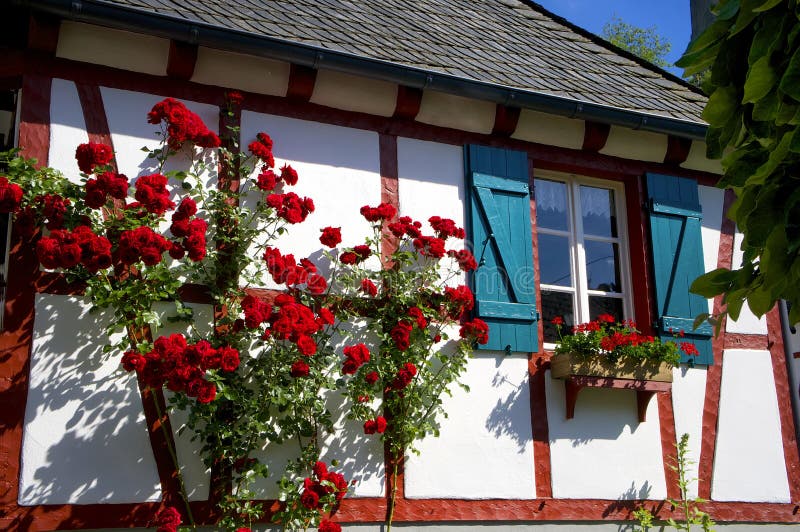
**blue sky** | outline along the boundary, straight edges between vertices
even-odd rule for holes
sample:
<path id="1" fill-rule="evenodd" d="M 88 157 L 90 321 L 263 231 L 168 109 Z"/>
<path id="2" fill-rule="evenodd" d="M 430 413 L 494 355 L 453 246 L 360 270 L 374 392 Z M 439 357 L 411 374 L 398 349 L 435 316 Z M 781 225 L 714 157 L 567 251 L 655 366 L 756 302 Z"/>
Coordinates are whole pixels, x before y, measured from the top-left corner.
<path id="1" fill-rule="evenodd" d="M 680 57 L 688 44 L 691 33 L 691 26 L 689 0 L 534 0 L 548 10 L 593 33 L 600 35 L 604 24 L 616 16 L 631 24 L 645 28 L 655 26 L 658 33 L 670 41 L 672 48 L 667 60 L 673 63 Z M 678 68 L 668 69 L 679 76 L 683 70 Z"/>

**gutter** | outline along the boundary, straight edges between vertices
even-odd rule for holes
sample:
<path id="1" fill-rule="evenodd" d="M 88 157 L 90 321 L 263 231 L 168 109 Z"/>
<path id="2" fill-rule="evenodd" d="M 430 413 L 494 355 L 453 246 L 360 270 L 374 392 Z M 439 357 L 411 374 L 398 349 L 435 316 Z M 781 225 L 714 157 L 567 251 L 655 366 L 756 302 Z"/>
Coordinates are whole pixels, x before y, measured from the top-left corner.
<path id="1" fill-rule="evenodd" d="M 11 0 L 11 4 L 74 21 L 94 24 L 127 31 L 143 33 L 196 45 L 284 61 L 316 69 L 321 68 L 381 80 L 419 89 L 428 89 L 535 111 L 697 140 L 704 140 L 707 128 L 705 124 L 638 112 L 480 81 L 364 57 L 352 54 L 216 26 L 206 23 L 155 13 L 95 0 Z"/>

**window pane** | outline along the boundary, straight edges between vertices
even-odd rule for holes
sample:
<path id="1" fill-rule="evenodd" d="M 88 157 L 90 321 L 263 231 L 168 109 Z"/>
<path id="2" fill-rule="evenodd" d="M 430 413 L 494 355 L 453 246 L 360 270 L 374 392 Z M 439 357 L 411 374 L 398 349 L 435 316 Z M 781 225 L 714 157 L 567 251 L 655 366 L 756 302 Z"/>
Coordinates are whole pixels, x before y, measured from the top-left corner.
<path id="1" fill-rule="evenodd" d="M 595 320 L 600 314 L 609 314 L 615 317 L 618 322 L 624 320 L 623 303 L 622 299 L 605 297 L 591 296 L 589 298 L 589 303 L 590 319 Z"/>
<path id="2" fill-rule="evenodd" d="M 581 185 L 580 187 L 581 203 L 581 209 L 584 234 L 612 237 L 617 237 L 617 232 L 615 210 L 614 195 L 612 190 Z"/>
<path id="3" fill-rule="evenodd" d="M 567 213 L 567 187 L 565 183 L 557 182 L 548 180 L 538 179 L 535 182 L 536 218 L 537 226 L 552 229 L 567 231 L 569 227 Z"/>
<path id="4" fill-rule="evenodd" d="M 621 288 L 618 259 L 618 245 L 606 242 L 601 242 L 585 240 L 584 244 L 586 259 L 587 277 L 589 290 L 600 290 L 608 292 L 621 292 Z"/>
<path id="5" fill-rule="evenodd" d="M 562 335 L 570 334 L 574 323 L 573 294 L 569 293 L 557 292 L 542 290 L 542 306 L 541 313 L 544 329 L 544 341 L 549 342 L 557 342 L 559 338 L 556 328 L 552 323 L 553 318 L 560 317 L 564 320 L 561 330 Z"/>
<path id="6" fill-rule="evenodd" d="M 541 284 L 546 284 L 562 286 L 572 286 L 569 241 L 567 237 L 557 236 L 539 233 L 538 238 L 539 262 L 541 279 L 540 280 Z"/>

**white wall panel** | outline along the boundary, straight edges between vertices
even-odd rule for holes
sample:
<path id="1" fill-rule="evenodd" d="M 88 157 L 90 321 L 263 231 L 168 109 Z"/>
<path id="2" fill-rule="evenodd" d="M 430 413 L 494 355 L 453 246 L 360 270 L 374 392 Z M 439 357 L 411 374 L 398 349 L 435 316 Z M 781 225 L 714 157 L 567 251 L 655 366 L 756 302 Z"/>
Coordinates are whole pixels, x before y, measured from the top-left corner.
<path id="1" fill-rule="evenodd" d="M 423 222 L 423 231 L 427 234 L 433 234 L 427 219 L 434 215 L 454 220 L 459 227 L 465 227 L 465 180 L 463 164 L 463 147 L 399 137 L 397 141 L 400 214 Z M 466 247 L 466 242 L 449 239 L 447 243 L 449 249 Z M 445 257 L 441 263 L 445 267 L 458 270 L 457 263 Z M 467 281 L 462 273 L 450 280 L 451 285 L 463 284 Z"/>
<path id="2" fill-rule="evenodd" d="M 723 360 L 720 402 L 711 496 L 715 501 L 791 502 L 782 440 L 782 434 L 770 351 L 750 350 L 725 350 Z"/>
<path id="3" fill-rule="evenodd" d="M 78 145 L 89 141 L 82 109 L 76 86 L 74 82 L 53 78 L 51 92 L 50 115 L 51 122 L 50 129 L 49 166 L 60 171 L 72 182 L 80 183 L 80 172 L 75 157 L 76 149 Z"/>
<path id="4" fill-rule="evenodd" d="M 111 313 L 90 314 L 88 305 L 81 299 L 69 296 L 37 295 L 31 359 L 31 375 L 25 417 L 19 495 L 19 503 L 23 505 L 48 504 L 128 503 L 160 500 L 161 494 L 159 479 L 152 453 L 135 376 L 124 371 L 119 364 L 122 353 L 102 354 L 101 349 L 106 340 L 105 327 L 110 324 Z"/>
<path id="5" fill-rule="evenodd" d="M 422 455 L 408 454 L 405 469 L 405 493 L 408 498 L 512 499 L 531 499 L 536 498 L 527 357 L 521 356 L 506 356 L 501 353 L 477 352 L 468 362 L 468 367 L 462 379 L 472 390 L 468 393 L 452 385 L 453 397 L 444 397 L 444 407 L 450 417 L 441 420 L 441 433 L 439 437 L 430 436 L 417 445 Z"/>
<path id="6" fill-rule="evenodd" d="M 702 221 L 701 232 L 705 271 L 708 272 L 717 268 L 719 253 L 720 234 L 722 221 L 722 213 L 724 198 L 724 190 L 713 187 L 699 186 L 698 188 L 700 204 L 701 204 L 703 217 Z M 709 313 L 713 312 L 713 299 L 708 299 Z"/>
<path id="7" fill-rule="evenodd" d="M 657 400 L 653 396 L 648 407 L 645 422 L 638 422 L 635 392 L 628 390 L 584 388 L 578 396 L 573 419 L 566 419 L 565 394 L 563 381 L 549 378 L 549 371 L 546 386 L 552 474 L 553 498 L 647 499 L 660 499 L 666 497 L 666 491 Z"/>
<path id="8" fill-rule="evenodd" d="M 376 206 L 381 200 L 381 184 L 379 160 L 378 135 L 373 132 L 245 111 L 242 114 L 242 146 L 255 140 L 258 132 L 265 132 L 272 137 L 277 168 L 288 162 L 297 171 L 299 178 L 296 186 L 286 187 L 285 192 L 292 191 L 302 197 L 309 197 L 315 202 L 315 212 L 311 213 L 305 222 L 289 226 L 286 234 L 277 238 L 272 245 L 284 253 L 294 253 L 296 259 L 307 257 L 324 267 L 324 260 L 321 253 L 323 246 L 319 241 L 320 229 L 327 226 L 342 227 L 343 246 L 362 244 L 371 233 L 370 226 L 358 211 L 364 205 Z M 253 192 L 244 203 L 254 205 L 261 195 Z M 274 287 L 271 279 L 267 279 L 263 286 Z M 377 262 L 368 264 L 378 267 Z"/>
<path id="9" fill-rule="evenodd" d="M 767 325 L 765 315 L 759 318 L 754 315 L 750 309 L 746 301 L 736 322 L 729 318 L 726 321 L 726 332 L 749 334 L 767 334 Z M 743 259 L 743 253 L 741 246 L 743 239 L 743 234 L 737 231 L 735 235 L 733 253 L 732 268 L 736 269 L 741 267 Z"/>
<path id="10" fill-rule="evenodd" d="M 697 482 L 702 433 L 702 422 L 707 372 L 706 368 L 690 368 L 684 365 L 673 369 L 672 399 L 677 440 L 679 440 L 682 434 L 689 434 L 687 459 L 692 462 L 687 469 L 687 477 L 692 480 L 688 490 L 689 498 L 697 497 Z"/>

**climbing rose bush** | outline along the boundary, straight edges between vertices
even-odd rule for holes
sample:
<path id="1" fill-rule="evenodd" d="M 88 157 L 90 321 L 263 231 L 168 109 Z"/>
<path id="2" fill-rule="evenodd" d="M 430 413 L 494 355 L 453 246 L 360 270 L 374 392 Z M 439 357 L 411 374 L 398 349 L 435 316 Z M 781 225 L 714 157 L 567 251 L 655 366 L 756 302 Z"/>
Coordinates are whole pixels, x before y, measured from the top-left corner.
<path id="1" fill-rule="evenodd" d="M 121 354 L 122 371 L 135 374 L 141 386 L 159 394 L 165 389 L 170 409 L 188 410 L 188 427 L 202 444 L 202 458 L 212 472 L 212 492 L 220 493 L 221 527 L 242 532 L 267 515 L 251 485 L 260 478 L 278 479 L 280 508 L 269 517 L 285 529 L 335 531 L 342 528 L 332 519 L 352 483 L 338 469 L 339 460 L 321 461 L 320 440 L 333 431 L 334 413 L 329 410 L 328 396 L 343 393 L 349 400 L 346 415 L 362 423 L 365 434 L 386 441 L 396 475 L 399 460 L 421 437 L 438 433 L 437 418 L 444 413 L 442 399 L 464 370 L 472 344 L 487 342 L 487 324 L 468 317 L 474 303 L 463 274 L 477 266 L 473 256 L 463 245 L 464 231 L 452 220 L 433 215 L 426 224 L 399 216 L 392 204 L 364 205 L 360 211 L 373 233 L 365 242 L 351 242 L 350 228 L 324 227 L 319 239 L 326 267 L 278 248 L 276 238 L 315 214 L 314 200 L 287 190 L 303 179 L 289 163 L 277 167 L 273 140 L 263 131 L 241 151 L 238 126 L 232 125 L 218 137 L 184 104 L 169 97 L 151 108 L 146 121 L 159 127 L 160 146 L 147 152 L 148 167 L 136 180 L 119 173 L 111 146 L 90 142 L 77 147 L 75 155 L 82 182 L 72 183 L 50 168 L 36 169 L 33 161 L 5 154 L 8 177 L 0 177 L 0 212 L 13 213 L 16 235 L 32 239 L 41 267 L 61 272 L 68 282 L 82 282 L 93 307 L 112 310 L 114 317 L 105 351 Z M 178 463 L 174 464 L 185 504 L 163 509 L 152 520 L 158 530 L 175 531 L 181 523 L 195 526 Z M 200 287 L 215 311 L 211 331 L 205 333 L 180 293 L 191 286 Z M 262 450 L 288 444 L 297 446 L 297 455 L 279 478 L 261 460 Z M 166 327 L 153 305 L 167 301 L 175 305 L 169 319 L 181 332 L 158 334 Z M 231 92 L 225 102 L 226 118 L 231 125 L 242 95 Z M 208 176 L 217 174 L 217 186 L 207 187 Z"/>

